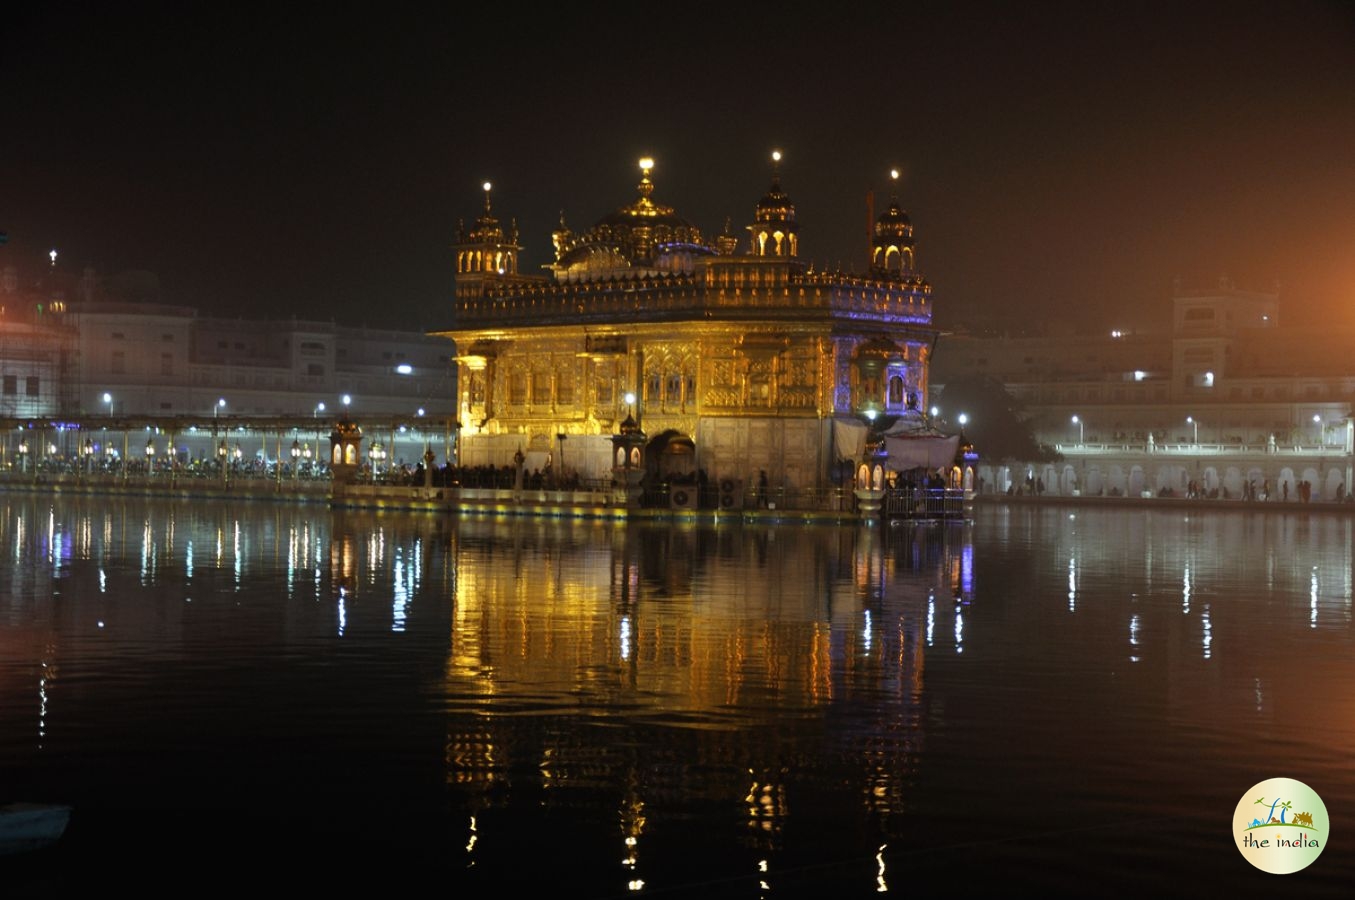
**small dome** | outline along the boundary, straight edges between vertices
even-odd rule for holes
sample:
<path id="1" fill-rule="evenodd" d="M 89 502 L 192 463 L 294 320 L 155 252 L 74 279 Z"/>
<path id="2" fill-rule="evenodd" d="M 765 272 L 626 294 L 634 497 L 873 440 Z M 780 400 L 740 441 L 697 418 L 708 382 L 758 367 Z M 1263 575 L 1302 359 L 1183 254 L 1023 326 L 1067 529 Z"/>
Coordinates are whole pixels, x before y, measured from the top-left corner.
<path id="1" fill-rule="evenodd" d="M 756 209 L 756 216 L 759 221 L 770 218 L 794 220 L 794 206 L 790 198 L 781 188 L 779 176 L 775 176 L 769 190 L 758 203 Z"/>
<path id="2" fill-rule="evenodd" d="M 909 216 L 902 209 L 897 200 L 893 200 L 887 210 L 877 218 L 875 226 L 877 234 L 898 233 L 904 233 L 911 231 L 912 225 Z"/>

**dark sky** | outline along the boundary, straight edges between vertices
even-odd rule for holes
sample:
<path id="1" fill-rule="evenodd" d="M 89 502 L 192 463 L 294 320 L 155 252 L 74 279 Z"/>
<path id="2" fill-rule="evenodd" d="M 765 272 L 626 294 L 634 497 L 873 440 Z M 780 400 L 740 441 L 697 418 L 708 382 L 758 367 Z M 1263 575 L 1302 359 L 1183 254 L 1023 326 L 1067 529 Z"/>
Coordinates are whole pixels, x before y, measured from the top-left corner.
<path id="1" fill-rule="evenodd" d="M 938 319 L 948 327 L 983 316 L 1025 323 L 1057 317 L 1135 325 L 1167 310 L 1173 279 L 1283 288 L 1285 319 L 1355 313 L 1355 5 L 1347 3 L 821 3 L 821 14 L 786 13 L 787 4 L 552 4 L 553 12 L 527 17 L 525 4 L 444 4 L 438 13 L 421 4 L 56 4 L 0 12 L 0 229 L 9 233 L 0 261 L 34 267 L 54 245 L 64 267 L 157 272 L 163 300 L 245 315 L 332 317 L 346 323 L 430 329 L 447 323 L 456 221 L 477 215 L 483 179 L 495 182 L 495 211 L 520 223 L 526 270 L 550 261 L 550 231 L 562 212 L 579 229 L 633 198 L 640 155 L 655 156 L 656 197 L 714 236 L 728 216 L 741 229 L 768 183 L 770 150 L 784 150 L 783 185 L 798 207 L 803 256 L 824 266 L 862 266 L 868 192 L 887 203 L 891 165 L 904 171 L 899 197 L 916 225 L 921 268 L 934 284 Z"/>

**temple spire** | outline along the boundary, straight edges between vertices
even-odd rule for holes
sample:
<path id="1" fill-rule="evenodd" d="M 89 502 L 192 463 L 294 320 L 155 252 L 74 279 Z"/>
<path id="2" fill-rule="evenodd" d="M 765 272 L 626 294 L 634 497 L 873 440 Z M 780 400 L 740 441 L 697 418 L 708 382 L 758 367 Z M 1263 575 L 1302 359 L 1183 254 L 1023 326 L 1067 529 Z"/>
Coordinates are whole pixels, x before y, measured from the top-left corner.
<path id="1" fill-rule="evenodd" d="M 900 179 L 900 171 L 893 167 L 890 171 L 891 189 L 891 201 L 889 207 L 875 222 L 873 228 L 871 252 L 871 270 L 877 274 L 904 276 L 914 274 L 916 262 L 912 223 L 898 200 L 898 183 Z"/>
<path id="2" fill-rule="evenodd" d="M 754 223 L 748 227 L 752 240 L 751 251 L 754 256 L 793 258 L 798 257 L 798 226 L 796 222 L 794 205 L 789 197 L 782 189 L 780 179 L 780 164 L 783 158 L 780 150 L 774 150 L 771 155 L 772 163 L 772 179 L 770 188 L 756 206 Z"/>

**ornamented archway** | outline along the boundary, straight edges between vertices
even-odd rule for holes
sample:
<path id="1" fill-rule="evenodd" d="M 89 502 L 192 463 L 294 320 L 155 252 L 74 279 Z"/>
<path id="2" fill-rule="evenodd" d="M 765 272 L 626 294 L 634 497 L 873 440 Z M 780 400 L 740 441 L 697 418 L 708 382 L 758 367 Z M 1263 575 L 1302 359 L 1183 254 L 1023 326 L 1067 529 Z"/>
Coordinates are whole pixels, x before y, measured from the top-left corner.
<path id="1" fill-rule="evenodd" d="M 671 428 L 650 439 L 645 451 L 645 459 L 648 478 L 651 484 L 690 481 L 694 484 L 697 479 L 695 443 L 691 438 Z"/>

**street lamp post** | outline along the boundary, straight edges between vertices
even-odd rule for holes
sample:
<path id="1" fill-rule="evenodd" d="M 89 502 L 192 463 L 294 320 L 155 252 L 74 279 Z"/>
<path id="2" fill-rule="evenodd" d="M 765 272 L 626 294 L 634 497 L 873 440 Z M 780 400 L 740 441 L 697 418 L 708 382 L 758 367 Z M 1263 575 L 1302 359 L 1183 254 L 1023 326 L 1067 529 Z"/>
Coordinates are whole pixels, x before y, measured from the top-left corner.
<path id="1" fill-rule="evenodd" d="M 102 400 L 108 407 L 108 413 L 110 420 L 113 414 L 113 398 L 111 394 L 105 391 L 102 396 Z"/>
<path id="2" fill-rule="evenodd" d="M 1079 446 L 1083 446 L 1085 443 L 1085 424 L 1078 415 L 1073 415 L 1071 419 L 1072 423 L 1077 424 L 1079 428 Z"/>
<path id="3" fill-rule="evenodd" d="M 378 479 L 381 469 L 381 461 L 386 457 L 386 452 L 381 442 L 377 439 L 371 446 L 368 451 L 372 467 L 372 479 L 374 482 Z"/>
<path id="4" fill-rule="evenodd" d="M 1192 424 L 1193 428 L 1193 440 L 1192 442 L 1193 446 L 1198 446 L 1198 421 L 1193 418 L 1193 416 L 1188 416 L 1186 420 L 1188 424 Z"/>
<path id="5" fill-rule="evenodd" d="M 294 439 L 291 445 L 290 452 L 293 470 L 293 480 L 296 481 L 299 477 L 299 462 L 301 455 L 301 448 L 298 440 Z"/>
<path id="6" fill-rule="evenodd" d="M 1321 446 L 1324 442 L 1324 430 L 1321 423 L 1321 418 L 1320 414 L 1314 414 L 1312 418 L 1313 423 L 1317 426 L 1318 445 Z"/>

